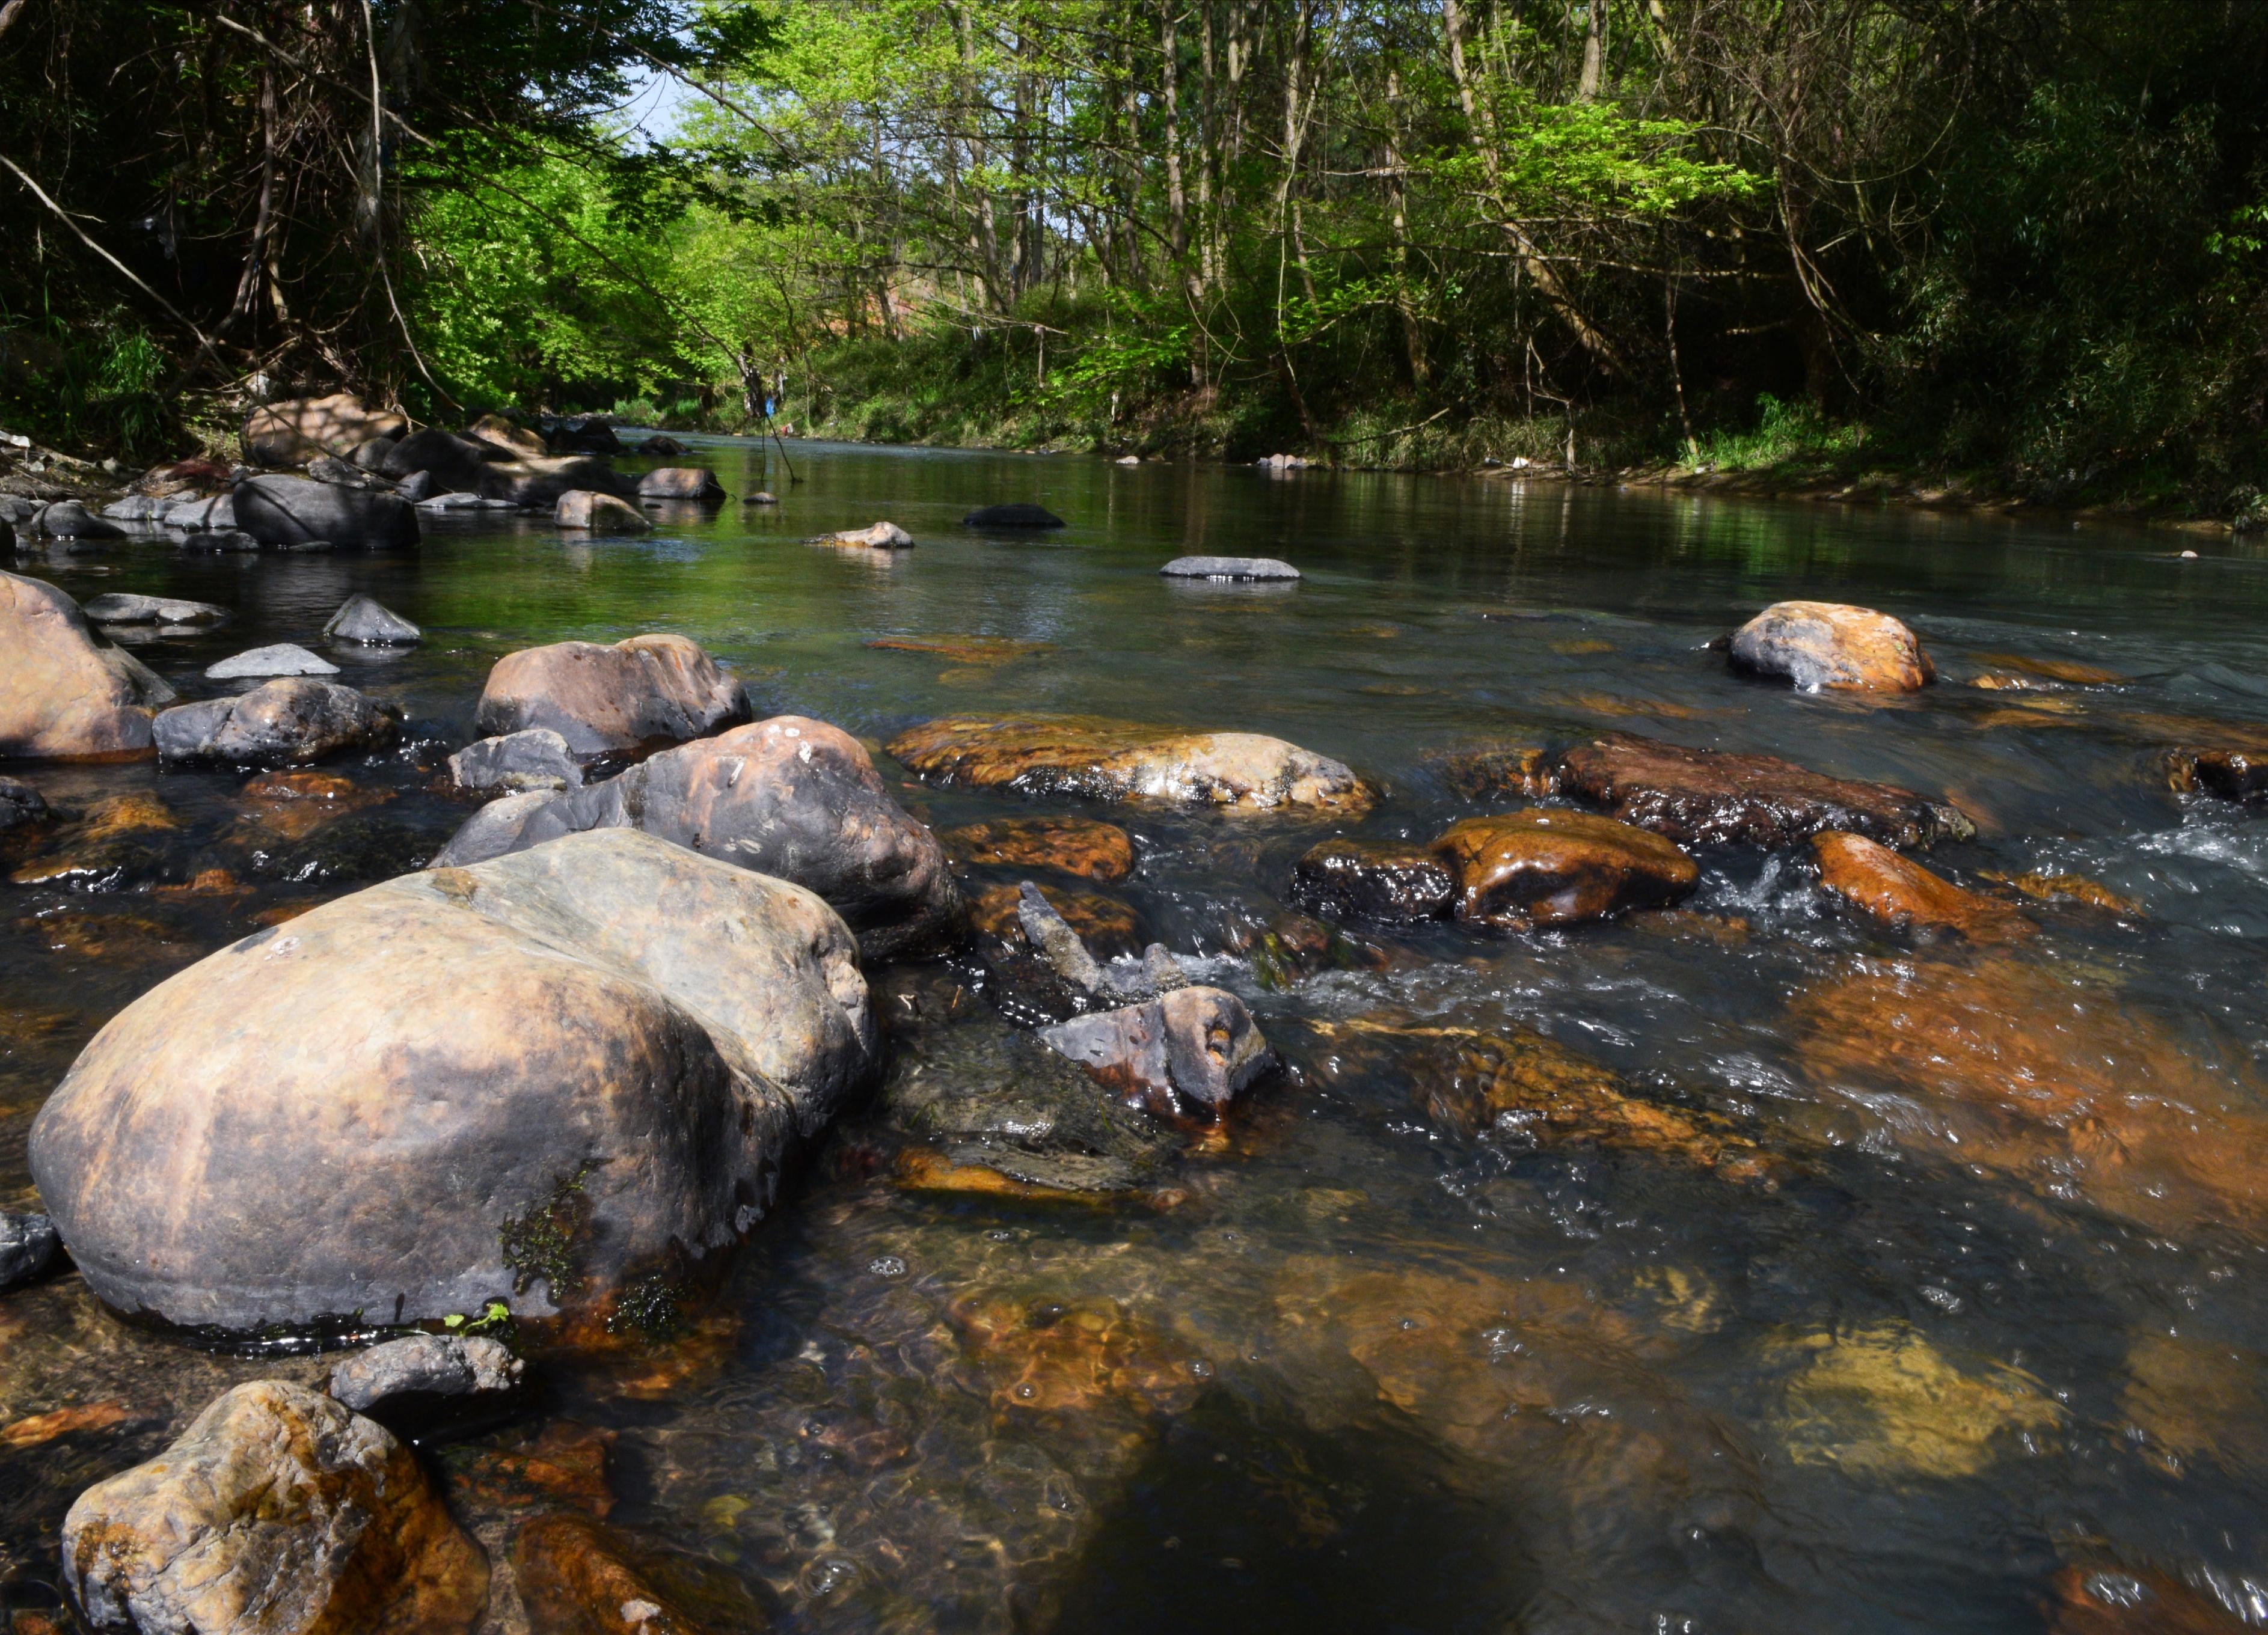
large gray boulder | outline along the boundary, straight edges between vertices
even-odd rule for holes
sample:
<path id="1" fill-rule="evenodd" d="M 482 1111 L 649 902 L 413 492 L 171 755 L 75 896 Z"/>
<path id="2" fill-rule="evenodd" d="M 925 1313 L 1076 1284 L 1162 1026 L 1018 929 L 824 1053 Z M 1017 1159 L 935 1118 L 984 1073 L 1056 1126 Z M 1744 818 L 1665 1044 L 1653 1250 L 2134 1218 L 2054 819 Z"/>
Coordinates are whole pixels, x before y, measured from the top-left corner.
<path id="1" fill-rule="evenodd" d="M 163 1455 L 88 1488 L 67 1513 L 61 1538 L 66 1581 L 93 1625 L 166 1635 L 342 1635 L 350 1631 L 453 1635 L 471 1626 L 485 1602 L 489 1575 L 484 1554 L 453 1522 L 413 1453 L 381 1426 L 298 1385 L 266 1379 L 238 1386 L 214 1401 Z"/>
<path id="2" fill-rule="evenodd" d="M 646 1296 L 680 1294 L 770 1209 L 789 1155 L 868 1082 L 876 1064 L 875 1030 L 850 930 L 813 893 L 631 831 L 606 829 L 479 864 L 407 876 L 330 902 L 210 956 L 137 999 L 97 1034 L 40 1111 L 29 1140 L 32 1173 L 91 1289 L 114 1309 L 236 1332 L 275 1324 L 298 1331 L 332 1317 L 419 1323 L 505 1301 L 526 1322 L 563 1313 L 599 1322 L 632 1284 Z"/>
<path id="3" fill-rule="evenodd" d="M 609 646 L 581 642 L 562 642 L 509 654 L 493 667 L 476 708 L 476 722 L 482 732 L 495 736 L 541 726 L 561 733 L 572 754 L 586 757 L 695 737 L 749 717 L 751 712 L 741 685 L 721 671 L 698 644 L 681 635 L 648 633 Z"/>
<path id="4" fill-rule="evenodd" d="M 311 677 L 278 677 L 242 694 L 174 707 L 158 715 L 152 732 L 160 758 L 170 762 L 208 761 L 249 767 L 309 764 L 345 750 L 380 746 L 393 739 L 398 729 L 392 715 L 353 688 Z"/>
<path id="5" fill-rule="evenodd" d="M 614 827 L 633 827 L 715 858 L 792 881 L 821 897 L 858 931 L 866 957 L 881 959 L 939 946 L 957 933 L 963 910 L 947 858 L 933 834 L 895 803 L 858 740 L 825 722 L 781 715 L 659 753 L 614 778 L 550 798 L 478 813 L 434 860 L 438 868 L 539 845 L 562 835 Z"/>
<path id="6" fill-rule="evenodd" d="M 636 493 L 640 499 L 681 501 L 708 504 L 720 503 L 729 496 L 712 470 L 698 467 L 660 467 L 648 472 L 637 481 Z"/>
<path id="7" fill-rule="evenodd" d="M 420 536 L 414 504 L 394 493 L 344 487 L 299 477 L 270 474 L 250 477 L 237 486 L 232 497 L 237 525 L 266 546 L 296 546 L 323 539 L 340 546 L 405 547 L 417 545 Z"/>
<path id="8" fill-rule="evenodd" d="M 152 746 L 153 709 L 173 700 L 173 689 L 120 649 L 98 643 L 75 600 L 47 582 L 0 572 L 0 759 L 111 759 L 147 754 Z"/>

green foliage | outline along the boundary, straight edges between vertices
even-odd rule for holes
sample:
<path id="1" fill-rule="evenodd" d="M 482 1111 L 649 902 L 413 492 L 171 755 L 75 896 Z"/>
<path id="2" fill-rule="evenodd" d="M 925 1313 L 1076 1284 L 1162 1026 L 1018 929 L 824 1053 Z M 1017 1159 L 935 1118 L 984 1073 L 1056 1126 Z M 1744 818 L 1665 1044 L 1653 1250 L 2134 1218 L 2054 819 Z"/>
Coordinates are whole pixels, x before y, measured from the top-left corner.
<path id="1" fill-rule="evenodd" d="M 681 1292 L 676 1282 L 664 1274 L 656 1273 L 632 1282 L 622 1290 L 606 1323 L 609 1332 L 620 1335 L 636 1332 L 651 1342 L 660 1343 L 677 1337 L 686 1327 Z"/>
<path id="2" fill-rule="evenodd" d="M 561 1304 L 583 1287 L 578 1264 L 580 1239 L 590 1224 L 591 1206 L 583 1187 L 595 1164 L 587 1160 L 569 1175 L 559 1177 L 546 1198 L 519 1218 L 508 1219 L 499 1228 L 500 1257 L 513 1275 L 512 1294 L 522 1295 L 539 1279 L 546 1283 L 553 1304 Z"/>
<path id="3" fill-rule="evenodd" d="M 1831 425 L 1815 406 L 1803 401 L 1785 401 L 1765 392 L 1756 400 L 1756 424 L 1745 430 L 1717 429 L 1697 439 L 1693 453 L 1698 464 L 1721 470 L 1755 470 L 1806 461 L 1824 461 L 1855 451 L 1862 441 L 1859 427 Z"/>

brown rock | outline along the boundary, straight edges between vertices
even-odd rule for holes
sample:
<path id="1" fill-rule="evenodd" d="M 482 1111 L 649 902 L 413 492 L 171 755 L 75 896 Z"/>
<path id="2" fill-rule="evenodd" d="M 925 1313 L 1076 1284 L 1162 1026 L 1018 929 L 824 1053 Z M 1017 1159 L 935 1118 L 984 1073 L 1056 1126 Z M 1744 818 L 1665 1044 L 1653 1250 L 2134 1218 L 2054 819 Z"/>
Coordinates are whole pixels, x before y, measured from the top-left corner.
<path id="1" fill-rule="evenodd" d="M 720 502 L 728 496 L 713 471 L 706 468 L 685 467 L 660 467 L 648 472 L 637 480 L 637 493 L 641 499 L 681 501 L 704 503 Z"/>
<path id="2" fill-rule="evenodd" d="M 238 791 L 233 800 L 249 825 L 280 839 L 298 840 L 332 820 L 392 801 L 392 791 L 367 788 L 337 773 L 311 769 L 270 770 L 249 779 Z"/>
<path id="3" fill-rule="evenodd" d="M 1975 828 L 1957 809 L 1891 785 L 1824 776 L 1775 757 L 1690 749 L 1617 732 L 1569 750 L 1557 759 L 1556 781 L 1562 793 L 1621 820 L 1658 832 L 1683 845 L 1742 844 L 1770 847 L 1793 844 L 1828 828 L 1850 832 L 1896 847 L 1924 846 L 1941 838 L 1967 838 Z"/>
<path id="4" fill-rule="evenodd" d="M 173 700 L 173 690 L 122 649 L 98 642 L 75 601 L 50 583 L 0 571 L 0 759 L 113 759 L 144 756 L 151 752 L 154 708 Z"/>
<path id="5" fill-rule="evenodd" d="M 2132 1572 L 2113 1565 L 2086 1566 L 2072 1565 L 2059 1570 L 2051 1583 L 2047 1609 L 2046 1635 L 2241 1635 L 2257 1626 L 2233 1613 L 2218 1600 L 2155 1570 Z"/>
<path id="6" fill-rule="evenodd" d="M 2008 905 L 1962 889 L 1928 869 L 1862 836 L 1831 831 L 1816 835 L 1812 842 L 1822 888 L 1894 930 L 1937 929 L 1955 931 L 1976 942 L 2005 942 L 2033 935 L 2036 927 Z"/>
<path id="7" fill-rule="evenodd" d="M 180 820 L 153 794 L 136 792 L 103 798 L 91 806 L 78 821 L 58 829 L 50 847 L 11 874 L 13 883 L 29 884 L 69 882 L 83 889 L 119 883 L 132 876 L 150 873 L 165 860 L 169 838 L 180 831 Z"/>
<path id="8" fill-rule="evenodd" d="M 608 1476 L 608 1462 L 615 1437 L 615 1432 L 563 1420 L 551 1420 L 530 1440 L 509 1448 L 453 1447 L 442 1455 L 453 1501 L 484 1514 L 526 1514 L 569 1507 L 604 1520 L 616 1502 Z"/>
<path id="9" fill-rule="evenodd" d="M 1086 717 L 954 717 L 939 718 L 901 735 L 887 747 L 917 774 L 940 783 L 1110 801 L 1152 801 L 1223 806 L 1239 811 L 1308 810 L 1358 816 L 1372 804 L 1375 792 L 1345 766 L 1273 737 L 1243 733 L 1173 734 L 1133 724 Z"/>
<path id="10" fill-rule="evenodd" d="M 1119 1201 L 1121 1195 L 1107 1190 L 1081 1190 L 1039 1184 L 1017 1179 L 993 1167 L 966 1157 L 954 1157 L 928 1147 L 910 1147 L 901 1153 L 893 1167 L 893 1177 L 900 1187 L 909 1191 L 987 1196 L 1046 1204 L 1075 1204 L 1090 1207 L 1112 1205 Z"/>
<path id="11" fill-rule="evenodd" d="M 1076 818 L 1040 817 L 977 823 L 944 832 L 938 837 L 952 854 L 974 864 L 1017 868 L 1042 867 L 1104 883 L 1123 879 L 1133 869 L 1134 854 L 1130 837 L 1122 828 L 1098 820 Z"/>
<path id="12" fill-rule="evenodd" d="M 531 1635 L 700 1635 L 709 1625 L 666 1586 L 622 1535 L 584 1516 L 563 1515 L 539 1516 L 522 1525 L 512 1543 L 512 1562 L 515 1583 L 527 1612 Z M 728 1611 L 734 1635 L 762 1635 L 771 1621 L 762 1609 L 746 1602 Z"/>
<path id="13" fill-rule="evenodd" d="M 752 715 L 740 684 L 722 671 L 698 645 L 682 635 L 649 633 L 609 646 L 572 641 L 518 651 L 498 661 L 487 679 L 475 715 L 482 732 L 491 737 L 541 726 L 559 732 L 574 755 L 587 756 L 701 737 Z"/>
<path id="14" fill-rule="evenodd" d="M 232 1389 L 215 1401 L 162 1455 L 90 1488 L 70 1507 L 62 1536 L 66 1579 L 94 1624 L 213 1635 L 326 1635 L 332 1631 L 445 1631 L 468 1629 L 484 1605 L 489 1572 L 481 1551 L 451 1521 L 411 1452 L 381 1427 L 299 1386 L 260 1380 Z"/>
<path id="15" fill-rule="evenodd" d="M 2268 794 L 2268 752 L 2226 748 L 2182 748 L 2168 752 L 2168 783 L 2177 793 L 2201 793 L 2228 800 L 2252 801 Z"/>
<path id="16" fill-rule="evenodd" d="M 504 415 L 491 414 L 482 415 L 467 429 L 467 436 L 494 445 L 516 458 L 534 459 L 548 458 L 554 452 L 542 437 L 531 429 L 519 426 Z"/>
<path id="17" fill-rule="evenodd" d="M 143 1418 L 122 1401 L 101 1401 L 25 1418 L 0 1426 L 0 1447 L 21 1449 L 42 1445 L 63 1436 L 111 1427 Z"/>
<path id="18" fill-rule="evenodd" d="M 1666 906 L 1689 896 L 1697 882 L 1698 866 L 1673 844 L 1651 832 L 1591 813 L 1531 808 L 1520 813 L 1462 819 L 1435 839 L 1432 848 L 1457 877 L 1456 917 L 1462 920 L 1511 927 L 1597 919 L 1632 910 Z"/>
<path id="19" fill-rule="evenodd" d="M 951 659 L 959 664 L 976 665 L 998 665 L 1052 650 L 1052 643 L 982 636 L 946 636 L 932 637 L 892 636 L 868 640 L 865 645 L 871 649 L 931 654 Z"/>
<path id="20" fill-rule="evenodd" d="M 1173 1415 L 1186 1411 L 1204 1389 L 1206 1374 L 1193 1365 L 1199 1360 L 1171 1336 L 1139 1320 L 1114 1301 L 1092 1301 L 1067 1307 L 1051 1301 L 1032 1305 L 998 1294 L 976 1296 L 959 1304 L 951 1314 L 965 1353 L 989 1375 L 996 1407 L 1039 1412 L 1086 1412 L 1117 1406 L 1145 1414 Z"/>
<path id="21" fill-rule="evenodd" d="M 555 525 L 563 528 L 588 529 L 618 532 L 638 532 L 651 531 L 652 524 L 635 505 L 611 495 L 583 489 L 571 489 L 559 495 L 554 516 Z"/>
<path id="22" fill-rule="evenodd" d="M 1935 678 L 1933 668 L 1911 630 L 1897 620 L 1869 609 L 1809 601 L 1786 601 L 1767 607 L 1731 636 L 1729 655 L 1735 668 L 1787 679 L 1806 691 L 1824 689 L 1891 693 L 1916 692 Z"/>
<path id="23" fill-rule="evenodd" d="M 1143 1003 L 1083 1015 L 1041 1031 L 1042 1040 L 1085 1068 L 1099 1081 L 1162 1118 L 1217 1118 L 1226 1104 L 1273 1067 L 1276 1059 L 1241 1000 L 1221 989 L 1188 985 Z"/>
<path id="24" fill-rule="evenodd" d="M 2007 887 L 2027 898 L 2041 902 L 2073 901 L 2113 913 L 2131 915 L 2141 913 L 2141 905 L 2135 900 L 2113 892 L 2099 883 L 2074 875 L 2050 875 L 2034 872 L 2014 876 L 1990 870 L 1979 872 L 1979 878 Z"/>
<path id="25" fill-rule="evenodd" d="M 1431 849 L 1404 843 L 1342 839 L 1320 843 L 1298 860 L 1293 869 L 1289 897 L 1298 905 L 1330 917 L 1353 917 L 1388 922 L 1413 922 L 1441 917 L 1450 912 L 1456 894 L 1456 879 L 1449 868 Z"/>
<path id="26" fill-rule="evenodd" d="M 364 443 L 379 436 L 400 437 L 408 430 L 408 422 L 400 413 L 369 411 L 357 396 L 344 392 L 322 398 L 277 402 L 255 407 L 247 418 L 241 438 L 248 458 L 269 466 L 297 466 L 323 455 L 345 457 Z"/>
<path id="27" fill-rule="evenodd" d="M 2014 671 L 2045 680 L 2073 686 L 2116 686 L 2127 684 L 2131 678 L 2106 669 L 2073 661 L 2010 654 L 1998 653 L 1977 655 L 1977 663 Z"/>

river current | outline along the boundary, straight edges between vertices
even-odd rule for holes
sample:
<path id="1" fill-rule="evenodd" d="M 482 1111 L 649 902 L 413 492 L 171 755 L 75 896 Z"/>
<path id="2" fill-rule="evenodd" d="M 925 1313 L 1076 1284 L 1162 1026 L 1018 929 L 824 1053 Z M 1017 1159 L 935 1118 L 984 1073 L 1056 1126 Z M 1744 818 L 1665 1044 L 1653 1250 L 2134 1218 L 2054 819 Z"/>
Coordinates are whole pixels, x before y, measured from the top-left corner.
<path id="1" fill-rule="evenodd" d="M 913 1189 L 878 1115 L 855 1114 L 827 1140 L 683 1338 L 548 1366 L 538 1417 L 431 1455 L 475 1508 L 502 1478 L 602 1464 L 608 1522 L 666 1565 L 716 1625 L 830 1631 L 1388 1631 L 2201 1630 L 2268 1624 L 2268 827 L 2252 809 L 2168 788 L 2169 746 L 2268 728 L 2268 560 L 2225 543 L 2108 525 L 1435 478 L 796 444 L 688 438 L 734 497 L 635 537 L 576 539 L 532 518 L 433 519 L 416 555 L 190 556 L 154 538 L 17 559 L 76 596 L 158 591 L 231 607 L 225 628 L 139 640 L 136 653 L 191 699 L 210 662 L 269 641 L 309 644 L 345 596 L 365 591 L 425 630 L 411 650 L 324 650 L 409 723 L 400 747 L 339 762 L 321 799 L 264 799 L 237 774 L 129 766 L 7 767 L 85 820 L 62 852 L 12 855 L 0 893 L 0 1206 L 33 1206 L 25 1139 L 40 1103 L 95 1029 L 166 975 L 289 913 L 422 864 L 471 810 L 446 782 L 490 665 L 518 647 L 667 629 L 692 636 L 747 680 L 760 712 L 818 715 L 874 745 L 936 715 L 1048 712 L 1276 735 L 1351 764 L 1386 792 L 1359 822 L 1099 807 L 1137 854 L 1103 910 L 1244 1000 L 1290 1066 L 1142 1195 L 1097 1204 Z M 1527 934 L 1316 928 L 1285 901 L 1292 861 L 1332 832 L 1426 840 L 1455 818 L 1521 803 L 1472 795 L 1452 770 L 1462 751 L 1565 744 L 1606 730 L 1771 755 L 1957 802 L 1979 833 L 1927 854 L 1932 869 L 2018 904 L 2037 933 L 2002 947 L 1884 931 L 1820 892 L 1806 850 L 1702 849 L 1700 889 L 1681 911 Z M 76 1492 L 155 1453 L 225 1384 L 318 1362 L 201 1353 L 119 1323 L 69 1276 L 0 1300 L 0 1602 L 53 1605 L 58 1526 Z M 1800 693 L 1733 675 L 1710 642 L 1771 601 L 1859 602 L 1908 621 L 1937 662 L 1938 685 L 1891 700 Z M 876 977 L 899 1064 L 1012 1060 L 956 1044 L 1002 1023 L 942 964 Z M 1561 1128 L 1490 1100 L 1524 1029 L 1614 1074 L 1614 1109 Z M 1079 806 L 923 786 L 877 752 L 894 793 L 936 827 Z M 1156 569 L 1184 552 L 1284 556 L 1306 575 L 1292 587 L 1175 583 Z M 1070 525 L 1038 537 L 973 532 L 962 514 L 1003 500 L 1044 503 Z M 815 549 L 803 539 L 889 517 L 919 541 L 903 553 Z"/>

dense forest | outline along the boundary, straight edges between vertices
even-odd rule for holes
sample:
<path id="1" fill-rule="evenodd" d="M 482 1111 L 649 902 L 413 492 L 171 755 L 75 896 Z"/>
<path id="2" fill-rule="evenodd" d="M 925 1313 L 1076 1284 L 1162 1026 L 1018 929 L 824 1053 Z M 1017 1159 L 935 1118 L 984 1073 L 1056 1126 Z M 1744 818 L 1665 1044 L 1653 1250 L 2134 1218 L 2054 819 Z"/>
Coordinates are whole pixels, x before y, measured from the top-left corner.
<path id="1" fill-rule="evenodd" d="M 1254 455 L 1284 448 L 1350 465 L 1815 463 L 1957 474 L 2003 493 L 2258 517 L 2268 457 L 2268 8 L 2248 0 L 6 0 L 0 6 L 0 180 L 14 200 L 0 282 L 0 419 L 47 437 L 153 453 L 263 392 L 345 386 L 439 421 L 493 408 L 609 410 L 674 424 L 737 427 L 762 418 L 823 435 Z M 658 81 L 676 109 L 659 139 L 624 114 Z"/>

